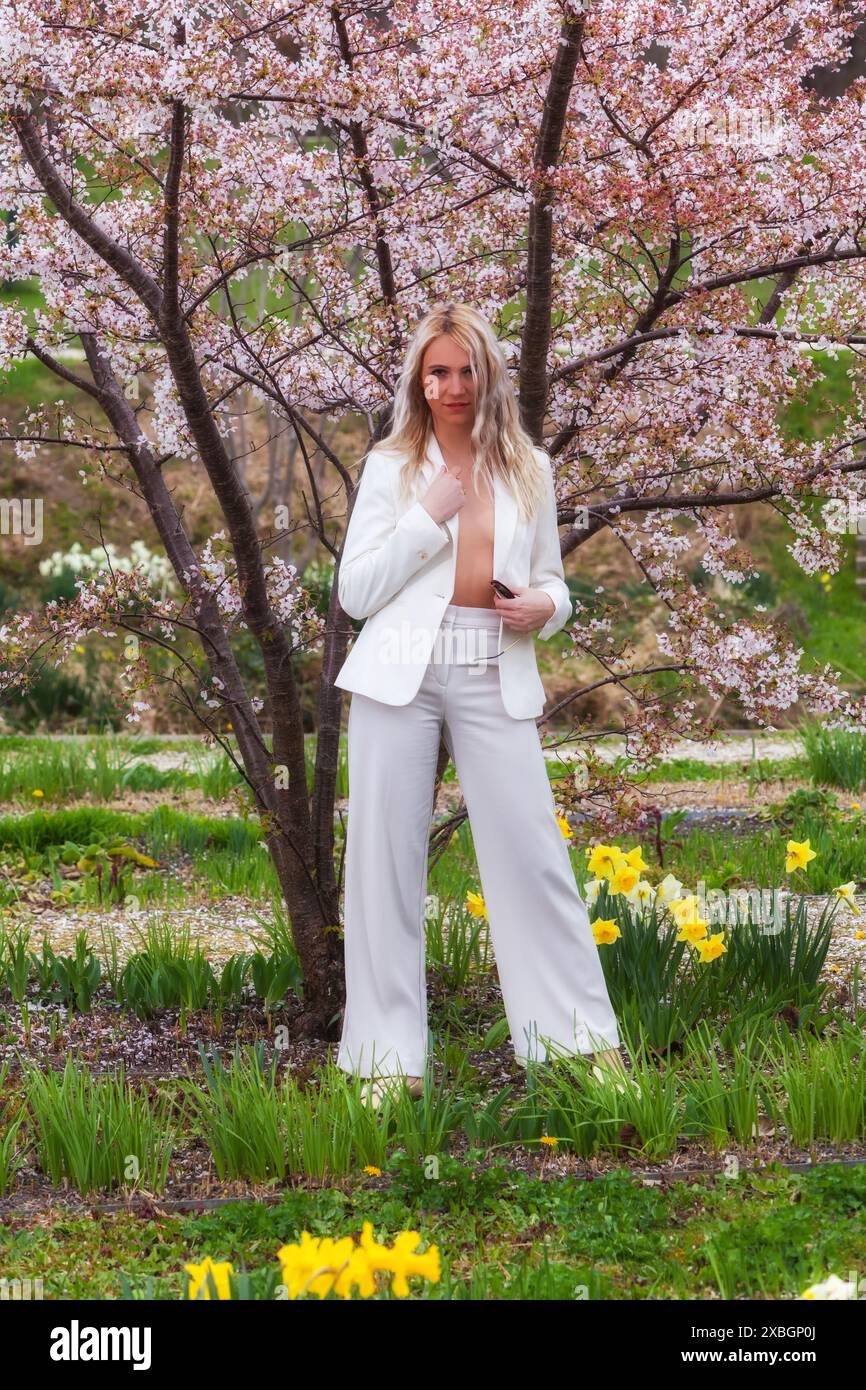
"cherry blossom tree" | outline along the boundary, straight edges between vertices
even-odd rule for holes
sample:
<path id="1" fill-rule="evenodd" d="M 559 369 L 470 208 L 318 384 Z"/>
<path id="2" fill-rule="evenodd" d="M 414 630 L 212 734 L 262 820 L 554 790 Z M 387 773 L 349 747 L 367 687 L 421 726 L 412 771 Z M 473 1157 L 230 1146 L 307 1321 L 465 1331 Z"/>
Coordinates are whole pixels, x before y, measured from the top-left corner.
<path id="1" fill-rule="evenodd" d="M 77 599 L 10 620 L 2 630 L 7 685 L 91 632 L 122 631 L 133 641 L 125 673 L 134 715 L 146 701 L 151 647 L 176 653 L 172 678 L 213 737 L 228 724 L 281 881 L 306 979 L 304 1027 L 334 1037 L 343 993 L 334 813 L 342 692 L 332 684 L 354 630 L 333 588 L 324 622 L 289 557 L 318 549 L 336 565 L 358 475 L 338 444 L 341 422 L 364 421 L 371 443 L 386 431 L 396 375 L 411 327 L 434 301 L 469 301 L 494 322 L 513 369 L 524 425 L 555 461 L 563 553 L 591 576 L 595 537 L 615 538 L 654 600 L 655 647 L 648 659 L 619 637 L 630 616 L 617 593 L 576 604 L 570 639 L 597 670 L 542 718 L 541 725 L 605 683 L 628 692 L 627 733 L 635 767 L 647 765 L 676 733 L 693 732 L 702 700 L 735 700 L 746 719 L 768 723 L 796 705 L 862 726 L 865 715 L 832 670 L 811 670 L 789 636 L 760 612 L 730 616 L 684 560 L 699 542 L 704 574 L 740 586 L 756 569 L 734 525 L 738 509 L 759 502 L 786 519 L 793 557 L 808 572 L 839 566 L 842 539 L 819 505 L 857 509 L 865 488 L 860 379 L 821 443 L 790 441 L 779 428 L 779 404 L 802 398 L 821 374 L 816 352 L 844 351 L 856 365 L 864 343 L 864 79 L 856 78 L 831 102 L 817 94 L 813 73 L 842 69 L 858 19 L 850 5 L 810 0 L 693 0 L 679 6 L 636 0 L 510 4 L 441 0 L 319 5 L 298 0 L 0 0 L 0 206 L 14 212 L 15 235 L 0 252 L 3 279 L 38 283 L 38 311 L 8 297 L 0 309 L 0 370 L 33 356 L 71 388 L 69 401 L 0 424 L 4 447 L 24 460 L 47 448 L 61 465 L 130 490 L 143 505 L 175 575 L 177 597 L 156 596 L 136 570 L 81 581 Z M 308 791 L 295 662 L 310 649 L 322 651 L 314 786 Z M 191 469 L 206 479 L 223 526 L 203 549 L 191 543 L 174 482 Z M 241 627 L 256 641 L 265 677 L 262 709 L 240 671 L 235 642 Z M 266 490 L 256 497 L 248 476 L 247 416 L 272 449 Z M 287 530 L 269 509 L 284 460 L 291 458 L 298 510 Z M 80 371 L 63 358 L 69 345 L 84 348 Z M 196 660 L 177 635 L 199 643 Z"/>

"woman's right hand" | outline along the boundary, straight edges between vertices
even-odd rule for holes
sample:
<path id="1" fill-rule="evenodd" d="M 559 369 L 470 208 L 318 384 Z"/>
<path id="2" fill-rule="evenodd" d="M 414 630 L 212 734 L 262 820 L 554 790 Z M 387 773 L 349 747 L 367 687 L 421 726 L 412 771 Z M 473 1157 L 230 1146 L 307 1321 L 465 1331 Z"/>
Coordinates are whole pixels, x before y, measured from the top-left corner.
<path id="1" fill-rule="evenodd" d="M 466 494 L 460 480 L 447 470 L 447 466 L 443 464 L 439 474 L 433 481 L 421 500 L 422 504 L 434 520 L 440 524 L 454 515 L 465 504 Z"/>

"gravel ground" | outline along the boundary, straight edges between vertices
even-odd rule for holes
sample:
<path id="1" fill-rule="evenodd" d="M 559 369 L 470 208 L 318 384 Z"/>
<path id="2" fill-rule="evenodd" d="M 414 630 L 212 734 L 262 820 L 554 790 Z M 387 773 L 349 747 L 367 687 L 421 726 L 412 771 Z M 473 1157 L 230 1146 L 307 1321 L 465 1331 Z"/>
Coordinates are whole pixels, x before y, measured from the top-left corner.
<path id="1" fill-rule="evenodd" d="M 737 734 L 719 736 L 711 741 L 678 740 L 664 756 L 664 762 L 692 759 L 714 765 L 744 762 L 748 764 L 754 759 L 778 760 L 800 756 L 803 750 L 800 741 L 796 736 L 777 734 L 761 735 Z M 626 741 L 620 737 L 596 741 L 595 747 L 598 755 L 611 762 L 626 751 Z M 548 757 L 569 760 L 577 755 L 574 749 L 566 746 L 561 750 L 545 751 Z"/>
<path id="2" fill-rule="evenodd" d="M 188 930 L 193 946 L 198 940 L 211 962 L 223 962 L 236 952 L 255 950 L 254 937 L 260 937 L 264 929 L 256 915 L 267 920 L 267 904 L 254 903 L 240 896 L 222 901 L 189 907 L 156 911 L 150 908 L 134 912 L 118 907 L 95 912 L 72 908 L 49 908 L 32 915 L 16 915 L 16 922 L 31 927 L 34 947 L 37 951 L 44 935 L 56 950 L 73 951 L 76 935 L 83 929 L 94 952 L 102 954 L 102 930 L 116 933 L 120 961 L 140 947 L 141 937 L 149 922 L 162 923 L 168 919 L 177 935 Z"/>
<path id="3" fill-rule="evenodd" d="M 659 805 L 666 811 L 678 809 L 693 810 L 712 809 L 721 811 L 749 809 L 756 812 L 761 808 L 779 804 L 796 790 L 811 789 L 812 785 L 807 779 L 789 778 L 769 779 L 756 783 L 750 791 L 747 781 L 727 778 L 723 780 L 672 782 L 657 782 L 644 786 L 640 792 L 641 803 L 645 806 Z M 855 798 L 853 793 L 838 792 L 840 807 L 849 805 Z"/>

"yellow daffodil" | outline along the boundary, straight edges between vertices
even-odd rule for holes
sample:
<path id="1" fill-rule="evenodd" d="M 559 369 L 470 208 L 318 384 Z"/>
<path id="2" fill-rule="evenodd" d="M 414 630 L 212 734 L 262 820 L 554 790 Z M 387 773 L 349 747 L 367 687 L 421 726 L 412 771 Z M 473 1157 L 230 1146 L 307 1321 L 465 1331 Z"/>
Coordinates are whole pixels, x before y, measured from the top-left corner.
<path id="1" fill-rule="evenodd" d="M 667 905 L 672 916 L 677 925 L 681 927 L 685 924 L 698 920 L 698 901 L 696 895 L 692 894 L 685 897 L 672 900 Z"/>
<path id="2" fill-rule="evenodd" d="M 851 881 L 838 887 L 833 890 L 836 895 L 848 903 L 854 912 L 860 916 L 860 911 L 854 899 L 854 895 L 856 888 L 856 881 Z"/>
<path id="3" fill-rule="evenodd" d="M 481 894 L 469 891 L 466 896 L 465 905 L 468 910 L 473 916 L 480 917 L 487 919 L 487 911 L 483 896 Z"/>
<path id="4" fill-rule="evenodd" d="M 614 919 L 598 919 L 592 923 L 592 930 L 594 939 L 597 945 L 611 944 L 621 936 L 620 928 Z"/>
<path id="5" fill-rule="evenodd" d="M 706 920 L 695 917 L 694 919 L 681 923 L 676 940 L 681 941 L 686 941 L 694 945 L 706 938 L 709 924 Z"/>
<path id="6" fill-rule="evenodd" d="M 649 867 L 643 859 L 642 852 L 642 848 L 638 846 L 625 854 L 625 860 L 640 873 L 645 872 Z"/>
<path id="7" fill-rule="evenodd" d="M 802 842 L 798 842 L 791 840 L 787 841 L 786 872 L 791 873 L 798 869 L 805 869 L 810 861 L 816 857 L 816 852 L 811 849 L 809 839 Z"/>
<path id="8" fill-rule="evenodd" d="M 719 957 L 727 951 L 722 934 L 718 933 L 703 940 L 699 940 L 696 944 L 696 949 L 703 963 L 707 963 Z"/>
<path id="9" fill-rule="evenodd" d="M 283 1246 L 278 1252 L 283 1283 L 291 1300 L 309 1292 L 323 1298 L 331 1291 L 346 1299 L 351 1298 L 353 1288 L 357 1288 L 362 1298 L 369 1297 L 377 1291 L 376 1272 L 383 1271 L 392 1275 L 392 1290 L 398 1298 L 409 1294 L 408 1278 L 419 1275 L 437 1283 L 441 1273 L 438 1247 L 432 1245 L 425 1253 L 415 1253 L 421 1235 L 413 1231 L 400 1232 L 391 1248 L 376 1241 L 371 1222 L 365 1221 L 358 1245 L 349 1236 L 336 1241 L 329 1237 L 316 1238 L 306 1231 L 302 1233 L 300 1243 Z"/>
<path id="10" fill-rule="evenodd" d="M 365 1165 L 363 1172 L 371 1176 L 381 1176 L 381 1169 L 374 1165 Z"/>
<path id="11" fill-rule="evenodd" d="M 588 869 L 594 876 L 611 879 L 618 865 L 624 857 L 620 848 L 616 846 L 595 845 L 588 849 Z"/>
<path id="12" fill-rule="evenodd" d="M 556 817 L 561 833 L 564 839 L 568 840 L 574 836 L 574 832 L 572 827 L 566 817 L 558 813 Z"/>
<path id="13" fill-rule="evenodd" d="M 210 1300 L 212 1296 L 211 1285 L 208 1276 L 212 1277 L 218 1300 L 231 1300 L 230 1276 L 234 1269 L 230 1262 L 214 1263 L 208 1255 L 200 1264 L 188 1263 L 183 1267 L 190 1277 L 187 1293 L 187 1298 L 191 1300 Z"/>
<path id="14" fill-rule="evenodd" d="M 32 797 L 39 799 L 44 798 L 44 790 L 36 788 L 32 792 Z"/>
<path id="15" fill-rule="evenodd" d="M 364 1297 L 375 1291 L 375 1281 L 366 1255 L 357 1258 L 357 1249 L 350 1235 L 335 1242 L 331 1237 L 317 1238 L 304 1230 L 300 1243 L 281 1247 L 277 1254 L 282 1269 L 282 1283 L 287 1289 L 289 1298 L 294 1299 L 305 1293 L 311 1293 L 323 1299 L 331 1291 L 347 1299 L 351 1297 L 352 1287 L 357 1286 Z"/>
<path id="16" fill-rule="evenodd" d="M 638 870 L 622 860 L 617 866 L 610 882 L 610 893 L 615 894 L 625 894 L 630 892 L 634 889 L 640 878 L 640 874 Z"/>
<path id="17" fill-rule="evenodd" d="M 866 939 L 866 932 L 859 930 L 854 933 L 854 939 L 859 940 Z"/>
<path id="18" fill-rule="evenodd" d="M 423 1277 L 433 1282 L 439 1282 L 441 1272 L 439 1251 L 436 1245 L 431 1245 L 425 1253 L 415 1253 L 421 1238 L 417 1231 L 404 1231 L 399 1233 L 390 1249 L 377 1243 L 373 1236 L 372 1222 L 367 1221 L 363 1225 L 359 1248 L 365 1253 L 369 1253 L 371 1265 L 392 1273 L 392 1292 L 398 1297 L 405 1297 L 409 1294 L 408 1278 L 415 1276 Z"/>

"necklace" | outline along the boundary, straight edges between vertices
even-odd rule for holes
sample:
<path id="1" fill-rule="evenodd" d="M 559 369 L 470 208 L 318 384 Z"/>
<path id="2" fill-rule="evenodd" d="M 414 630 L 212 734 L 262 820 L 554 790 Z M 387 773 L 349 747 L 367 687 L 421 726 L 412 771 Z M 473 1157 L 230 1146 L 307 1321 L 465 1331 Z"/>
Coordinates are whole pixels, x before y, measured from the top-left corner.
<path id="1" fill-rule="evenodd" d="M 445 460 L 447 470 L 460 481 L 458 482 L 464 483 L 466 474 L 471 472 L 473 464 L 469 463 L 468 465 L 464 463 L 459 470 L 452 464 Z"/>

